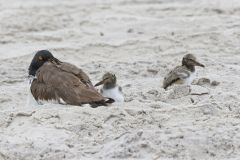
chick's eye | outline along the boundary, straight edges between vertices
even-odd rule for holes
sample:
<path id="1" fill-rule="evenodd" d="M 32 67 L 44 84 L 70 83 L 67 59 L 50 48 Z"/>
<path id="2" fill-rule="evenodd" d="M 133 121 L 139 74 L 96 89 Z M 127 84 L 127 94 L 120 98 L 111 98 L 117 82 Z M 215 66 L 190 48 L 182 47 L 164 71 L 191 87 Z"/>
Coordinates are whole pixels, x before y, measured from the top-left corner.
<path id="1" fill-rule="evenodd" d="M 191 62 L 195 62 L 195 60 L 191 59 L 190 60 Z"/>

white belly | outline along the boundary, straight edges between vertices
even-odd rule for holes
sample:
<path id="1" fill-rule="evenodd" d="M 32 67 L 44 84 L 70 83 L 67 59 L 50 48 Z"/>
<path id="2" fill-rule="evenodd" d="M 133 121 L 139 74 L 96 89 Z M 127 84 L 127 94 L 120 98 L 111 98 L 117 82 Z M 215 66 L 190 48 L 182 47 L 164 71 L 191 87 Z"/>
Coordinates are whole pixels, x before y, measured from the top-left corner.
<path id="1" fill-rule="evenodd" d="M 119 91 L 119 87 L 117 85 L 115 88 L 109 89 L 102 89 L 102 94 L 104 97 L 108 97 L 114 99 L 116 103 L 117 102 L 124 102 L 124 98 L 123 94 Z"/>
<path id="2" fill-rule="evenodd" d="M 191 73 L 189 77 L 185 79 L 185 83 L 183 84 L 187 85 L 191 85 L 193 81 L 194 80 L 196 75 L 194 71 L 193 73 Z"/>

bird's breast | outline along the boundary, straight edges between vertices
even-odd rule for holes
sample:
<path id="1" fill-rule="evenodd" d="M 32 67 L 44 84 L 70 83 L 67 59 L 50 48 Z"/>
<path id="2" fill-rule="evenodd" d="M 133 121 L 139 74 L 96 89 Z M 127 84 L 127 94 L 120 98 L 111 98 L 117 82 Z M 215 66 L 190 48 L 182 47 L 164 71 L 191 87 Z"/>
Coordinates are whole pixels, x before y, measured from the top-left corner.
<path id="1" fill-rule="evenodd" d="M 29 107 L 38 105 L 51 104 L 66 104 L 66 103 L 62 98 L 52 99 L 42 99 L 40 98 L 41 96 L 39 95 L 43 93 L 38 92 L 34 92 L 35 95 L 33 95 L 33 93 L 31 91 L 32 83 L 34 83 L 33 81 L 37 79 L 36 77 L 31 77 L 30 79 L 29 77 L 28 91 L 27 106 L 31 106 Z M 42 86 L 35 86 L 39 88 L 40 87 Z"/>
<path id="2" fill-rule="evenodd" d="M 184 80 L 184 84 L 187 85 L 191 85 L 193 81 L 194 80 L 196 75 L 195 72 L 191 72 L 193 73 L 190 73 L 188 77 Z"/>
<path id="3" fill-rule="evenodd" d="M 124 102 L 124 98 L 123 94 L 119 91 L 119 87 L 117 85 L 116 87 L 109 89 L 102 89 L 102 95 L 105 97 L 111 98 L 115 100 L 115 102 Z"/>

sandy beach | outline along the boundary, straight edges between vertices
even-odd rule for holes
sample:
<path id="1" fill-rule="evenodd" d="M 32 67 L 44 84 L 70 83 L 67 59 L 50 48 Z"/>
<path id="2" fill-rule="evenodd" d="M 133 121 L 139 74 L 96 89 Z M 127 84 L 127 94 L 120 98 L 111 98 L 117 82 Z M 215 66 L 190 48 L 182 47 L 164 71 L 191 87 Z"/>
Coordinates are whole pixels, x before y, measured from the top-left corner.
<path id="1" fill-rule="evenodd" d="M 173 160 L 240 160 L 240 31 L 240 1 L 236 0 L 113 0 L 44 0 L 40 1 L 32 0 L 0 0 L 0 122 L 0 160 L 90 160 L 97 159 L 110 160 L 114 159 Z M 42 49 L 48 49 L 60 60 L 72 63 L 84 70 L 89 76 L 94 84 L 99 81 L 104 73 L 108 71 L 115 73 L 118 79 L 118 84 L 122 86 L 126 102 L 113 104 L 113 106 L 92 108 L 88 105 L 76 106 L 54 104 L 38 105 L 28 105 L 29 83 L 28 78 L 28 67 L 36 51 Z M 196 78 L 191 86 L 173 86 L 166 91 L 162 87 L 163 77 L 174 67 L 181 64 L 182 57 L 188 53 L 193 53 L 206 68 L 197 68 Z"/>

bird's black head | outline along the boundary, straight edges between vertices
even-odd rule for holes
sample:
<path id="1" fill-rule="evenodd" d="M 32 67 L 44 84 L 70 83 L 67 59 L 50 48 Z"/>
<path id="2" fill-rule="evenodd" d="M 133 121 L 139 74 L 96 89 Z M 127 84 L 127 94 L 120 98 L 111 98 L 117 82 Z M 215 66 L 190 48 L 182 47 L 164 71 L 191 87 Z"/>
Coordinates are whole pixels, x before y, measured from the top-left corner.
<path id="1" fill-rule="evenodd" d="M 41 50 L 37 52 L 33 58 L 28 70 L 29 70 L 29 76 L 35 76 L 37 71 L 44 63 L 49 61 L 52 62 L 59 63 L 60 61 L 53 56 L 48 50 Z"/>

